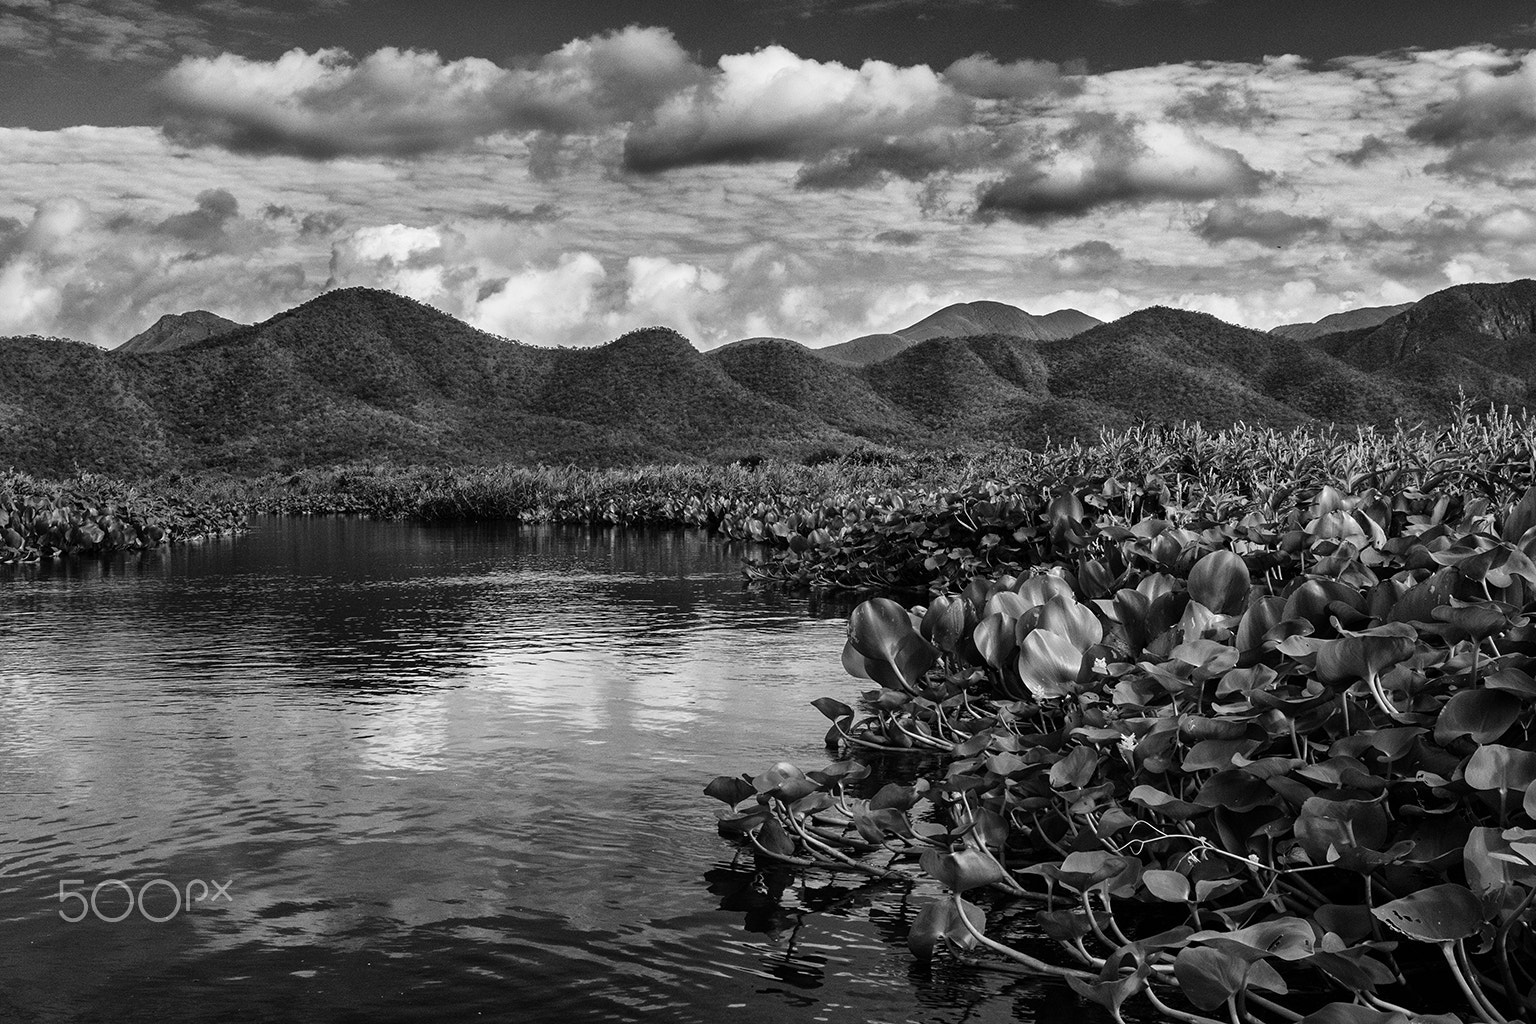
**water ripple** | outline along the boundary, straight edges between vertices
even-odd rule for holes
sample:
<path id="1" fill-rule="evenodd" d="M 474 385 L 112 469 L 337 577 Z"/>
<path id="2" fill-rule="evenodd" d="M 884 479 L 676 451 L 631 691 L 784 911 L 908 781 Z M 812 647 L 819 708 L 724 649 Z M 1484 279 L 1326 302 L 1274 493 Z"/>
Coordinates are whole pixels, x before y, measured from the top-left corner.
<path id="1" fill-rule="evenodd" d="M 788 757 L 813 767 L 825 761 L 814 697 L 857 692 L 838 667 L 843 626 L 800 599 L 743 589 L 732 550 L 696 534 L 485 527 L 441 528 L 317 518 L 263 521 L 250 536 L 103 563 L 0 568 L 0 1020 L 49 1021 L 569 1021 L 1003 1020 L 1040 1012 L 1005 976 L 914 974 L 904 933 L 923 896 L 896 889 L 759 876 L 714 835 L 704 781 Z M 134 912 L 118 923 L 60 921 L 59 881 L 88 895 L 99 882 L 122 880 L 164 917 L 192 883 L 228 885 L 229 899 L 196 901 L 160 925 Z M 97 903 L 111 917 L 124 908 L 122 889 L 108 884 Z"/>

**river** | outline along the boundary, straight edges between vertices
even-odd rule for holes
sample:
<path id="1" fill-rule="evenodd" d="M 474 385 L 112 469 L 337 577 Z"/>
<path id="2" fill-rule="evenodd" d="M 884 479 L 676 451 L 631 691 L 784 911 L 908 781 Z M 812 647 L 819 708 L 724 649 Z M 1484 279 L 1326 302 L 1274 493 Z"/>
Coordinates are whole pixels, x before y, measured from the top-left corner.
<path id="1" fill-rule="evenodd" d="M 0 568 L 0 1020 L 137 1022 L 252 1021 L 1059 1021 L 1085 1012 L 1064 988 L 941 957 L 931 969 L 915 964 L 905 947 L 907 924 L 932 894 L 850 877 L 763 875 L 715 833 L 705 782 L 788 759 L 809 770 L 829 761 L 814 697 L 852 701 L 861 687 L 839 667 L 845 619 L 800 597 L 744 588 L 737 549 L 698 533 L 503 526 L 432 527 L 336 517 L 269 518 L 241 536 L 115 559 Z"/>

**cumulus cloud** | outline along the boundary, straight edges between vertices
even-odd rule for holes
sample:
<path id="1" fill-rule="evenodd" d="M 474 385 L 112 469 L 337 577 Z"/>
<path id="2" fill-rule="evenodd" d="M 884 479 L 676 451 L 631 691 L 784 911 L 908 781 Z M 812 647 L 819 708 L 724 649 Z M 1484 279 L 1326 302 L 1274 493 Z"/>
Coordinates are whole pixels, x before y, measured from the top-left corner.
<path id="1" fill-rule="evenodd" d="M 1081 216 L 1105 207 L 1142 204 L 1160 200 L 1192 201 L 1255 193 L 1268 178 L 1233 149 L 1218 146 L 1178 126 L 1099 114 L 1081 116 L 1073 127 L 1057 136 L 1054 155 L 1030 161 L 1003 179 L 982 187 L 977 212 L 983 217 L 1004 216 L 1028 222 L 1046 222 L 1060 218 Z"/>
<path id="2" fill-rule="evenodd" d="M 626 267 L 628 282 L 624 313 L 636 322 L 653 322 L 665 324 L 689 337 L 700 337 L 702 324 L 700 320 L 726 286 L 726 278 L 716 271 L 688 263 L 674 261 L 661 257 L 641 256 L 630 258 Z"/>
<path id="3" fill-rule="evenodd" d="M 1273 246 L 1286 245 L 1306 236 L 1319 234 L 1328 230 L 1330 223 L 1326 218 L 1314 216 L 1300 216 L 1280 210 L 1256 207 L 1250 204 L 1222 201 L 1215 204 L 1194 227 L 1195 234 L 1214 245 L 1237 239 L 1243 239 Z"/>
<path id="4" fill-rule="evenodd" d="M 309 297 L 335 272 L 338 280 L 411 291 L 440 308 L 533 343 L 598 343 L 640 323 L 674 323 L 706 345 L 758 334 L 828 342 L 911 323 L 949 301 L 989 297 L 1034 309 L 1069 304 L 1104 318 L 1154 302 L 1216 305 L 1245 324 L 1309 320 L 1340 308 L 1423 294 L 1469 274 L 1536 275 L 1529 194 L 1502 178 L 1417 174 L 1465 142 L 1416 140 L 1407 130 L 1454 96 L 1469 67 L 1504 79 L 1516 61 L 1491 46 L 1369 55 L 1316 65 L 1296 58 L 1168 65 L 1080 75 L 1081 92 L 1005 98 L 972 95 L 944 72 L 914 70 L 902 109 L 831 124 L 836 92 L 783 103 L 728 108 L 725 67 L 682 60 L 681 86 L 659 79 L 643 102 L 603 98 L 593 52 L 569 47 L 562 73 L 548 54 L 492 70 L 516 95 L 467 90 L 466 103 L 491 94 L 501 110 L 531 110 L 526 81 L 572 82 L 559 119 L 493 120 L 489 135 L 471 137 L 462 123 L 417 158 L 306 160 L 286 136 L 273 154 L 175 146 L 159 130 L 76 127 L 55 132 L 0 129 L 0 261 L 6 329 L 118 342 L 165 313 L 205 307 L 237 320 L 259 320 Z M 412 103 L 434 118 L 436 77 L 395 107 L 355 70 L 344 86 L 286 92 L 303 124 L 360 132 L 361 152 L 393 157 L 377 140 Z M 623 174 L 623 139 L 662 125 L 661 114 L 703 118 L 703 141 L 748 140 L 724 168 Z M 1251 216 L 1265 211 L 1331 223 L 1275 248 L 1256 239 L 1217 246 L 1193 228 L 1240 238 L 1309 226 Z M 795 61 L 776 88 L 860 76 L 864 68 Z M 1262 106 L 1262 132 L 1223 117 L 1220 84 Z M 197 198 L 221 189 L 236 201 L 230 216 L 198 243 L 193 224 L 219 220 L 219 205 Z M 1249 194 L 1281 181 L 1288 201 Z M 86 206 L 41 206 L 70 194 L 90 200 Z M 636 254 L 658 261 L 649 287 Z M 1214 107 L 1180 107 L 1189 96 L 1210 98 Z M 543 287 L 555 296 L 548 307 L 532 302 Z M 990 188 L 994 207 L 972 218 Z M 1335 157 L 1360 149 L 1360 164 Z M 1239 214 L 1211 209 L 1225 199 Z"/>
<path id="5" fill-rule="evenodd" d="M 633 129 L 624 142 L 624 164 L 630 171 L 653 172 L 694 165 L 817 158 L 840 150 L 865 148 L 941 127 L 963 128 L 970 119 L 971 103 L 926 66 L 903 67 L 871 59 L 857 68 L 802 58 L 780 46 L 769 46 L 752 53 L 722 56 L 718 74 L 662 103 L 650 121 Z"/>
<path id="6" fill-rule="evenodd" d="M 203 307 L 251 319 L 306 297 L 304 270 L 279 258 L 251 262 L 252 244 L 265 228 L 237 217 L 233 196 L 215 191 L 202 195 L 193 207 L 156 220 L 100 212 L 77 197 L 63 196 L 40 202 L 23 228 L 0 233 L 0 333 L 38 333 L 67 336 L 109 346 L 119 343 L 165 313 Z M 239 288 L 231 290 L 230 281 L 239 280 Z M 188 253 L 189 244 L 201 251 Z"/>
<path id="7" fill-rule="evenodd" d="M 333 246 L 327 288 L 354 286 L 380 287 L 438 305 L 467 274 L 451 274 L 453 269 L 444 258 L 446 247 L 455 240 L 438 227 L 417 227 L 396 223 L 359 228 Z"/>
<path id="8" fill-rule="evenodd" d="M 1513 178 L 1531 179 L 1531 164 L 1536 158 L 1536 54 L 1529 54 L 1513 68 L 1496 73 L 1482 66 L 1465 69 L 1456 84 L 1455 97 L 1439 103 L 1408 127 L 1407 134 L 1411 139 L 1447 150 L 1446 158 L 1430 168 L 1471 177 Z"/>
<path id="9" fill-rule="evenodd" d="M 1488 239 L 1516 243 L 1528 243 L 1536 240 L 1536 213 L 1529 208 L 1518 206 L 1506 206 L 1483 216 L 1477 220 L 1475 227 L 1477 234 Z"/>
<path id="10" fill-rule="evenodd" d="M 296 48 L 269 62 L 230 54 L 186 59 L 166 73 L 159 83 L 172 113 L 166 128 L 179 141 L 254 153 L 287 153 L 315 159 L 362 155 L 413 156 L 463 146 L 499 131 L 590 131 L 641 115 L 700 75 L 700 71 L 666 29 L 632 27 L 614 33 L 573 41 L 527 67 L 509 69 L 479 57 L 446 62 L 436 53 L 387 47 L 359 59 L 336 47 L 311 53 Z"/>
<path id="11" fill-rule="evenodd" d="M 944 80 L 961 92 L 977 98 L 997 100 L 1032 99 L 1053 94 L 1077 94 L 1084 89 L 1080 77 L 1066 74 L 1061 66 L 1053 62 L 1025 59 L 1003 63 L 985 54 L 977 54 L 954 61 L 943 72 Z"/>
<path id="12" fill-rule="evenodd" d="M 504 279 L 489 293 L 479 298 L 468 314 L 469 321 L 482 329 L 510 338 L 540 342 L 556 339 L 573 340 L 570 333 L 586 329 L 589 333 L 587 344 L 608 339 L 591 336 L 591 324 L 607 274 L 601 262 L 589 252 L 564 254 L 554 266 L 527 268 Z"/>

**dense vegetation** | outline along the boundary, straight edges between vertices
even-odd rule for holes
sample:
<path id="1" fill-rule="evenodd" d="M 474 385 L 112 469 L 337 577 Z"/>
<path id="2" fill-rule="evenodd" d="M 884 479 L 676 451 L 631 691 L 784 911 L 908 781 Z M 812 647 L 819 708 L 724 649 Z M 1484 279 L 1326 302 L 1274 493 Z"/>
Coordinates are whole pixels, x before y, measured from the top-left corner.
<path id="1" fill-rule="evenodd" d="M 1240 328 L 1196 312 L 1153 308 L 1062 338 L 973 303 L 965 316 L 938 314 L 913 327 L 965 333 L 907 339 L 889 358 L 867 365 L 840 365 L 795 342 L 761 338 L 702 353 L 670 329 L 648 327 L 592 349 L 549 349 L 498 339 L 419 303 L 377 290 L 338 289 L 256 325 L 229 329 L 170 350 L 112 351 L 52 339 L 0 338 L 0 450 L 7 466 L 57 477 L 83 470 L 137 477 L 171 472 L 284 473 L 369 459 L 403 465 L 573 464 L 594 467 L 732 459 L 753 454 L 795 463 L 818 449 L 872 446 L 941 450 L 1006 442 L 1036 448 L 1051 438 L 1091 436 L 1101 428 L 1200 420 L 1215 428 L 1239 421 L 1281 428 L 1436 420 L 1457 393 L 1519 405 L 1531 400 L 1536 374 L 1536 282 L 1450 288 L 1375 326 L 1304 341 Z"/>
<path id="2" fill-rule="evenodd" d="M 89 555 L 141 550 L 236 530 L 244 524 L 244 514 L 229 503 L 190 497 L 183 493 L 148 492 L 105 477 L 85 473 L 65 483 L 49 483 L 12 471 L 0 472 L 0 564 L 32 561 L 64 555 Z"/>
<path id="3" fill-rule="evenodd" d="M 812 533 L 776 569 L 799 580 L 890 580 L 934 589 L 912 608 L 879 596 L 853 610 L 842 664 L 875 687 L 854 706 L 834 696 L 818 699 L 838 761 L 811 772 L 787 763 L 710 783 L 705 792 L 725 802 L 719 829 L 770 866 L 851 871 L 899 881 L 923 872 L 945 891 L 913 921 L 908 941 L 916 957 L 987 955 L 1062 980 L 1117 1018 L 1134 998 L 1185 1024 L 1348 1023 L 1536 1020 L 1536 681 L 1536 486 L 1536 422 L 1490 413 L 1437 433 L 1304 438 L 1261 431 L 1126 433 L 1056 453 L 1024 482 L 892 500 L 835 536 Z M 903 781 L 871 787 L 872 769 L 898 755 L 915 758 Z"/>

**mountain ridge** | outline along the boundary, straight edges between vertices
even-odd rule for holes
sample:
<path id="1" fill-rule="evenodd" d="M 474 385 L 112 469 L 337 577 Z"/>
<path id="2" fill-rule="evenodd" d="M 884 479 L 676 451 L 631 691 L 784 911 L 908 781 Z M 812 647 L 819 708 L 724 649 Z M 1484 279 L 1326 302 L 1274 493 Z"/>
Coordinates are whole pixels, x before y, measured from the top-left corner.
<path id="1" fill-rule="evenodd" d="M 848 365 L 861 366 L 885 360 L 918 343 L 940 337 L 961 337 L 991 335 L 1009 335 L 1035 341 L 1061 340 L 1101 323 L 1098 319 L 1073 309 L 1065 309 L 1038 316 L 1011 305 L 990 300 L 950 304 L 899 331 L 865 335 L 843 343 L 812 350 L 823 358 Z"/>
<path id="2" fill-rule="evenodd" d="M 15 467 L 54 475 L 84 468 L 135 476 L 188 468 L 247 473 L 369 460 L 404 463 L 569 462 L 604 465 L 846 450 L 868 444 L 903 447 L 1029 444 L 1137 422 L 1189 419 L 1220 425 L 1239 419 L 1284 427 L 1325 422 L 1371 424 L 1444 418 L 1462 386 L 1470 397 L 1525 405 L 1536 396 L 1536 280 L 1445 288 L 1374 326 L 1301 340 L 1233 325 L 1196 311 L 1151 307 L 1065 338 L 1034 340 L 1011 333 L 942 335 L 910 343 L 888 359 L 862 366 L 840 365 L 789 339 L 752 338 L 704 353 L 668 327 L 639 328 L 594 349 L 553 349 L 498 338 L 412 299 L 372 289 L 334 290 L 270 318 L 163 351 L 106 350 L 58 339 L 0 337 L 0 449 Z"/>
<path id="3" fill-rule="evenodd" d="M 171 351 L 207 340 L 246 326 L 204 310 L 195 310 L 184 313 L 163 315 L 152 325 L 120 345 L 114 351 L 138 354 Z"/>

